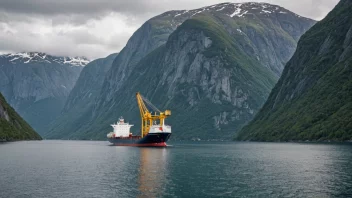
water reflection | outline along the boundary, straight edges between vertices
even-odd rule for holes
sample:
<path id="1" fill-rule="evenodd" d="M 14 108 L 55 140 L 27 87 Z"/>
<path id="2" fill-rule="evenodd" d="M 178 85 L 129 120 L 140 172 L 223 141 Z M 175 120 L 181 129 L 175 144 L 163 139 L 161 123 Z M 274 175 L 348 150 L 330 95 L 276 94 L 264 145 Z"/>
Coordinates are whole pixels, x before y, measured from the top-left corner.
<path id="1" fill-rule="evenodd" d="M 140 191 L 139 197 L 149 197 L 147 198 L 156 197 L 161 197 L 164 193 L 165 188 L 166 184 L 167 166 L 167 155 L 168 153 L 167 148 L 141 148 L 140 153 L 140 160 L 139 179 L 138 184 L 139 182 L 139 193 Z"/>
<path id="2" fill-rule="evenodd" d="M 69 197 L 81 198 L 90 197 L 197 197 L 332 197 L 352 197 L 352 144 L 308 144 L 274 143 L 178 143 L 174 147 L 164 149 L 129 147 L 110 147 L 104 142 L 82 141 L 44 141 L 34 142 L 30 141 L 4 144 L 0 146 L 0 197 L 26 197 L 45 198 L 49 195 L 54 198 Z"/>

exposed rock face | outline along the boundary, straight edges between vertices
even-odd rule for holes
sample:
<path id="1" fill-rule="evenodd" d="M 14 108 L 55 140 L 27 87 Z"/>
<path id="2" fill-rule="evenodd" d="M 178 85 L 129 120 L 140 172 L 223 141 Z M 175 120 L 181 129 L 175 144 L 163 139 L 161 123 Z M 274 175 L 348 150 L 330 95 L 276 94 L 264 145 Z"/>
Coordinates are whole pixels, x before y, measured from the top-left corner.
<path id="1" fill-rule="evenodd" d="M 6 101 L 0 92 L 0 142 L 6 141 L 23 140 L 39 140 L 42 138 L 14 111 L 14 110 Z"/>
<path id="2" fill-rule="evenodd" d="M 281 77 L 264 106 L 252 122 L 247 126 L 242 129 L 237 138 L 241 140 L 270 141 L 294 141 L 305 140 L 324 141 L 328 140 L 339 141 L 352 140 L 352 93 L 351 89 L 352 85 L 351 77 L 352 71 L 352 16 L 351 12 L 352 8 L 352 2 L 347 0 L 341 0 L 334 10 L 329 13 L 326 18 L 319 22 L 306 33 L 302 37 L 299 42 L 297 50 L 292 58 L 287 64 Z"/>
<path id="3" fill-rule="evenodd" d="M 0 106 L 0 118 L 4 119 L 9 122 L 10 120 L 9 116 L 7 112 L 2 105 L 1 103 Z"/>
<path id="4" fill-rule="evenodd" d="M 180 25 L 186 20 L 203 13 L 209 13 L 213 15 L 221 16 L 223 21 L 218 21 L 226 25 L 225 27 L 231 35 L 242 33 L 244 37 L 257 44 L 256 47 L 246 43 L 249 41 L 245 40 L 240 44 L 244 44 L 251 56 L 257 57 L 266 67 L 270 67 L 275 73 L 279 77 L 287 60 L 291 57 L 296 47 L 296 44 L 301 34 L 311 27 L 314 23 L 314 21 L 297 15 L 281 7 L 264 3 L 247 3 L 243 4 L 231 3 L 224 3 L 193 10 L 170 11 L 150 19 L 137 30 L 130 39 L 126 46 L 121 52 L 114 63 L 111 70 L 104 83 L 101 100 L 99 99 L 98 104 L 104 104 L 108 101 L 112 100 L 134 69 L 135 65 L 146 55 L 166 42 L 170 34 Z M 251 20 L 256 21 L 250 26 L 245 25 Z M 235 24 L 239 28 L 234 28 Z M 259 34 L 265 34 L 260 36 L 258 37 Z M 246 31 L 246 35 L 242 32 Z M 285 45 L 285 49 L 281 48 Z"/>
<path id="5" fill-rule="evenodd" d="M 56 135 L 51 137 L 90 139 L 94 138 L 103 139 L 110 128 L 109 124 L 113 122 L 121 115 L 132 123 L 140 123 L 137 108 L 135 100 L 135 92 L 139 91 L 159 107 L 173 109 L 173 114 L 169 121 L 173 126 L 175 132 L 172 138 L 187 139 L 198 137 L 205 139 L 226 139 L 253 117 L 265 100 L 280 74 L 284 64 L 293 54 L 299 36 L 313 25 L 314 21 L 297 15 L 281 7 L 262 3 L 231 4 L 225 3 L 194 10 L 170 11 L 149 20 L 138 30 L 133 35 L 126 46 L 116 58 L 104 81 L 101 92 L 96 99 L 93 111 L 77 119 L 85 123 L 78 128 L 72 127 L 72 132 L 76 135 Z M 139 131 L 138 127 L 134 127 L 133 132 Z"/>
<path id="6" fill-rule="evenodd" d="M 39 133 L 43 133 L 44 126 L 51 122 L 61 110 L 82 69 L 89 61 L 83 58 L 56 57 L 41 53 L 30 52 L 32 53 L 26 53 L 8 54 L 0 56 L 0 90 L 4 95 L 7 100 L 32 127 L 36 129 Z"/>
<path id="7" fill-rule="evenodd" d="M 107 57 L 94 60 L 85 66 L 80 75 L 66 102 L 62 111 L 58 118 L 52 123 L 50 125 L 44 134 L 44 136 L 52 138 L 59 138 L 63 137 L 68 138 L 75 138 L 74 130 L 78 129 L 84 124 L 86 120 L 81 119 L 90 119 L 91 115 L 95 102 L 96 98 L 100 96 L 100 92 L 105 78 L 111 67 L 114 60 L 118 54 L 112 54 Z"/>

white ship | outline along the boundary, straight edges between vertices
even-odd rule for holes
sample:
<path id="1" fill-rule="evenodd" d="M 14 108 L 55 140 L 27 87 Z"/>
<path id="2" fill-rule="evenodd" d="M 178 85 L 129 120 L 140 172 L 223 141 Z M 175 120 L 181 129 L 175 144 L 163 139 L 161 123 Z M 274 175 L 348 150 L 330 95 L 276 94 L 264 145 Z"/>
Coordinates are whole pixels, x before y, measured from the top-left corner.
<path id="1" fill-rule="evenodd" d="M 133 135 L 132 134 L 130 131 L 130 128 L 135 125 L 130 125 L 129 123 L 125 123 L 123 117 L 120 117 L 116 124 L 111 124 L 111 125 L 113 128 L 113 132 L 108 133 L 107 136 L 109 138 L 121 137 L 121 138 L 125 137 L 129 137 Z"/>
<path id="2" fill-rule="evenodd" d="M 166 143 L 171 135 L 171 126 L 165 124 L 165 119 L 172 114 L 170 110 L 165 110 L 163 113 L 159 110 L 152 104 L 138 93 L 136 93 L 137 100 L 142 120 L 141 131 L 141 135 L 132 135 L 130 129 L 133 125 L 124 122 L 124 120 L 121 116 L 118 123 L 110 125 L 114 128 L 113 132 L 108 133 L 107 136 L 108 140 L 115 145 L 120 146 L 142 146 L 163 147 L 167 146 Z M 152 108 L 154 112 L 148 111 L 147 105 Z"/>

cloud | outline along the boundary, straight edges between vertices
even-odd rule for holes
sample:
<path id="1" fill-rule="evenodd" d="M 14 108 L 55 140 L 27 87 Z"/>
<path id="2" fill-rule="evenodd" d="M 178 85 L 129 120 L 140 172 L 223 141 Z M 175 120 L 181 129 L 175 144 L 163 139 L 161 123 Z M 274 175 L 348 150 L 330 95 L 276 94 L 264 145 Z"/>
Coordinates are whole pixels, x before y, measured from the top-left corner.
<path id="1" fill-rule="evenodd" d="M 93 18 L 86 21 L 82 24 L 70 23 L 70 21 L 63 21 L 59 23 L 53 22 L 52 18 L 38 17 L 32 17 L 25 20 L 12 21 L 4 22 L 0 22 L 0 51 L 5 52 L 34 51 L 39 51 L 49 53 L 54 55 L 73 56 L 85 56 L 93 59 L 107 56 L 108 54 L 120 51 L 124 46 L 129 38 L 138 27 L 139 26 L 132 26 L 126 23 L 126 17 L 117 13 L 110 13 L 98 19 Z"/>
<path id="2" fill-rule="evenodd" d="M 94 17 L 104 15 L 104 13 L 113 12 L 120 13 L 129 16 L 136 16 L 136 17 L 154 14 L 154 15 L 168 10 L 189 9 L 195 9 L 200 7 L 224 2 L 220 0 L 132 0 L 128 1 L 124 0 L 58 0 L 6 0 L 4 1 L 0 1 L 0 10 L 16 13 L 27 14 L 31 14 L 51 16 L 56 15 L 70 15 Z M 312 18 L 319 17 L 326 14 L 339 0 L 298 0 L 294 1 L 290 0 L 266 0 L 266 2 L 281 5 L 296 12 L 306 13 L 305 15 Z M 248 0 L 232 0 L 232 2 L 243 2 Z M 264 0 L 251 0 L 259 2 Z"/>
<path id="3" fill-rule="evenodd" d="M 328 12 L 332 10 L 334 7 L 339 1 L 340 0 L 294 0 L 296 1 L 288 0 L 272 0 L 267 2 L 271 3 L 276 4 L 286 8 L 300 15 L 317 20 L 320 20 L 324 18 Z"/>
<path id="4" fill-rule="evenodd" d="M 197 9 L 201 7 L 224 2 L 220 0 L 134 0 L 127 1 L 123 0 L 23 0 L 5 0 L 0 2 L 0 52 L 37 51 L 41 51 L 55 55 L 80 56 L 85 56 L 91 58 L 103 57 L 115 52 L 119 52 L 125 45 L 131 35 L 148 19 L 169 10 Z M 279 5 L 299 14 L 313 19 L 320 20 L 337 4 L 338 0 L 251 0 L 259 2 L 266 1 L 266 2 Z M 246 2 L 249 0 L 232 0 L 232 2 Z"/>

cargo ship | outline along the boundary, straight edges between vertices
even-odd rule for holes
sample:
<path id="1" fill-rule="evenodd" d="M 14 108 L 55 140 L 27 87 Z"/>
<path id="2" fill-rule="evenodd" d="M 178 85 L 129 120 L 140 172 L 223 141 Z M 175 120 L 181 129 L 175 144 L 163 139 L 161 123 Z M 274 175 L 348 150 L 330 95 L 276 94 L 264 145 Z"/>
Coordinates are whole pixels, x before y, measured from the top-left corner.
<path id="1" fill-rule="evenodd" d="M 140 111 L 141 119 L 141 135 L 134 135 L 130 132 L 130 128 L 135 125 L 131 125 L 125 122 L 122 116 L 116 124 L 115 123 L 110 125 L 113 127 L 113 131 L 107 134 L 108 141 L 114 145 L 119 146 L 132 146 L 155 147 L 163 147 L 167 146 L 166 142 L 167 142 L 171 135 L 171 126 L 165 124 L 165 119 L 172 114 L 170 110 L 161 111 L 153 105 L 150 101 L 145 98 L 137 91 L 136 95 L 138 106 Z"/>

